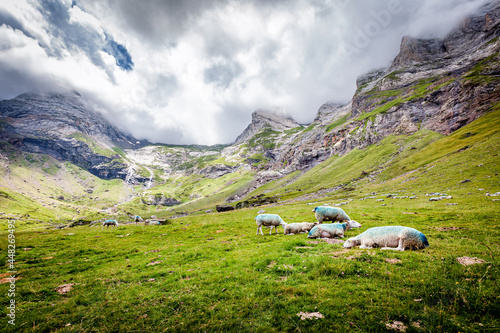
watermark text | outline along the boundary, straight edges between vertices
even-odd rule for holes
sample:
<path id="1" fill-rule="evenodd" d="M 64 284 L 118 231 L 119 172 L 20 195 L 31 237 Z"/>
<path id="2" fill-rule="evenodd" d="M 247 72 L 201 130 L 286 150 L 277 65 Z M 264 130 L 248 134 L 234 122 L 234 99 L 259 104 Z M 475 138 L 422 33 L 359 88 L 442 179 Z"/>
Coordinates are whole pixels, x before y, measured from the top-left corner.
<path id="1" fill-rule="evenodd" d="M 7 253 L 7 261 L 8 271 L 10 283 L 7 293 L 9 300 L 7 307 L 8 324 L 15 325 L 16 301 L 16 287 L 15 282 L 17 273 L 15 265 L 16 248 L 15 227 L 15 220 L 8 220 L 8 231 L 7 236 L 8 240 Z"/>

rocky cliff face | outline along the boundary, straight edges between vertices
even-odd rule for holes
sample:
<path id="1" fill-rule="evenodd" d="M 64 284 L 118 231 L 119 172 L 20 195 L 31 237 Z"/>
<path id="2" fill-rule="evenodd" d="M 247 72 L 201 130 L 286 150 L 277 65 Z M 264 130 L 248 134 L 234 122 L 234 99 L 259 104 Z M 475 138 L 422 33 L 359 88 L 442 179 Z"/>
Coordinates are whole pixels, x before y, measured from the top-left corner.
<path id="1" fill-rule="evenodd" d="M 82 133 L 107 146 L 118 146 L 122 148 L 130 148 L 138 146 L 137 141 L 131 136 L 125 134 L 112 125 L 88 105 L 77 91 L 60 93 L 47 93 L 33 92 L 23 94 L 13 99 L 0 102 L 0 114 L 3 120 L 10 124 L 14 134 L 23 137 L 39 137 L 56 139 L 69 137 L 76 133 Z"/>
<path id="2" fill-rule="evenodd" d="M 454 31 L 443 40 L 424 40 L 407 37 L 403 38 L 400 52 L 389 69 L 368 78 L 361 78 L 358 82 L 358 91 L 352 100 L 351 121 L 359 129 L 352 132 L 350 137 L 346 137 L 340 148 L 339 152 L 353 146 L 358 145 L 357 140 L 362 139 L 368 143 L 373 143 L 390 134 L 408 134 L 422 128 L 430 129 L 445 134 L 449 134 L 472 121 L 489 110 L 500 96 L 499 81 L 500 67 L 498 66 L 500 45 L 498 39 L 500 32 L 500 3 L 493 2 L 483 8 L 475 15 L 465 20 L 460 28 Z"/>

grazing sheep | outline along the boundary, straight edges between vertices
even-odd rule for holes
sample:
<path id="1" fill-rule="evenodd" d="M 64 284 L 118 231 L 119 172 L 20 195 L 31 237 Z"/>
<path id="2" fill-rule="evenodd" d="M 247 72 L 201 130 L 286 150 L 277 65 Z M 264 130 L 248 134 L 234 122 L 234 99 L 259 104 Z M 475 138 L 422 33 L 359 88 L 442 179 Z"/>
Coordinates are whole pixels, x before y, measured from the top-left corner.
<path id="1" fill-rule="evenodd" d="M 143 218 L 137 215 L 137 216 L 134 217 L 135 224 L 137 225 L 138 222 L 144 221 Z"/>
<path id="2" fill-rule="evenodd" d="M 307 238 L 333 238 L 337 236 L 343 239 L 345 231 L 354 228 L 358 228 L 362 225 L 353 220 L 341 223 L 323 224 L 314 226 L 310 231 Z"/>
<path id="3" fill-rule="evenodd" d="M 119 225 L 119 223 L 115 220 L 107 220 L 103 222 L 102 227 L 102 231 L 105 225 L 108 228 L 111 224 L 114 227 L 118 227 Z"/>
<path id="4" fill-rule="evenodd" d="M 306 222 L 303 222 L 299 223 L 288 223 L 284 229 L 284 234 L 287 235 L 297 234 L 302 233 L 309 232 L 314 226 L 318 224 L 318 222 L 310 223 Z"/>
<path id="5" fill-rule="evenodd" d="M 287 223 L 283 221 L 283 220 L 279 215 L 275 214 L 260 214 L 255 217 L 255 219 L 257 226 L 257 235 L 259 234 L 259 230 L 262 235 L 263 235 L 262 228 L 262 226 L 270 227 L 271 228 L 270 233 L 271 234 L 273 226 L 276 230 L 276 234 L 278 231 L 277 227 L 281 225 L 284 229 L 286 227 Z"/>
<path id="6" fill-rule="evenodd" d="M 381 227 L 377 227 L 371 228 L 360 234 L 347 240 L 342 247 L 347 248 L 351 248 L 360 245 L 360 249 L 370 249 L 376 247 L 381 247 L 381 250 L 394 250 L 403 251 L 407 248 L 412 249 L 422 249 L 429 246 L 428 241 L 424 234 L 414 228 L 399 226 L 385 226 Z"/>
<path id="7" fill-rule="evenodd" d="M 312 211 L 315 212 L 315 216 L 318 221 L 320 224 L 324 221 L 334 221 L 332 222 L 338 221 L 340 222 L 347 221 L 351 220 L 349 216 L 345 213 L 343 209 L 335 207 L 329 207 L 319 206 L 321 207 L 317 207 Z"/>

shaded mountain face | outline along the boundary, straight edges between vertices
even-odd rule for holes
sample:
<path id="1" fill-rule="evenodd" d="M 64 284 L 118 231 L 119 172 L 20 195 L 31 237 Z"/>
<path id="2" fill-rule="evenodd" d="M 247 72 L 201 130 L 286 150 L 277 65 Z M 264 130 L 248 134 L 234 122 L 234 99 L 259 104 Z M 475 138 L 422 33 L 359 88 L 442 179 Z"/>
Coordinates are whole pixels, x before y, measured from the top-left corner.
<path id="1" fill-rule="evenodd" d="M 22 151 L 45 154 L 49 155 L 61 161 L 68 161 L 86 169 L 98 176 L 105 179 L 116 178 L 126 178 L 126 166 L 120 153 L 120 148 L 132 148 L 141 146 L 140 142 L 130 135 L 125 134 L 112 125 L 88 105 L 76 91 L 61 93 L 41 93 L 33 92 L 23 94 L 13 99 L 0 101 L 0 124 L 2 128 L 0 139 L 6 143 Z"/>
<path id="2" fill-rule="evenodd" d="M 425 40 L 408 37 L 403 38 L 400 52 L 389 69 L 358 79 L 358 90 L 353 99 L 352 118 L 364 125 L 365 138 L 370 142 L 375 142 L 391 133 L 409 134 L 420 128 L 427 128 L 447 135 L 469 123 L 489 110 L 499 97 L 499 83 L 500 67 L 498 63 L 500 46 L 498 39 L 500 32 L 500 3 L 495 1 L 484 7 L 476 14 L 466 19 L 461 26 L 442 40 Z"/>
<path id="3" fill-rule="evenodd" d="M 26 93 L 10 100 L 0 101 L 0 115 L 4 121 L 11 125 L 6 130 L 14 136 L 25 137 L 39 137 L 57 139 L 66 138 L 76 133 L 80 133 L 109 146 L 117 146 L 121 148 L 132 148 L 139 145 L 136 139 L 131 136 L 125 134 L 112 125 L 99 114 L 89 107 L 77 91 L 63 93 Z"/>

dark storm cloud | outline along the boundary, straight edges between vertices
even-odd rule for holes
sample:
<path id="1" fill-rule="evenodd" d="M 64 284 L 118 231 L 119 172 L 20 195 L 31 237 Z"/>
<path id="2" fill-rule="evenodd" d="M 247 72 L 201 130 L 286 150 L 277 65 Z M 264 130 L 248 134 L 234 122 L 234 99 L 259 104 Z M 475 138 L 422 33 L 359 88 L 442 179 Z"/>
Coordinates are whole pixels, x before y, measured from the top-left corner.
<path id="1" fill-rule="evenodd" d="M 40 87 L 48 85 L 53 86 L 53 82 L 51 82 L 31 73 L 21 70 L 13 66 L 11 67 L 3 66 L 0 62 L 0 89 L 1 93 L 0 100 L 13 98 L 18 95 L 22 92 L 26 92 L 34 89 L 34 87 Z"/>
<path id="2" fill-rule="evenodd" d="M 207 10 L 215 6 L 222 6 L 228 1 L 208 0 L 171 0 L 167 1 L 161 0 L 150 0 L 146 1 L 128 0 L 112 0 L 104 1 L 82 0 L 77 3 L 97 17 L 103 14 L 112 12 L 116 16 L 117 24 L 124 29 L 138 34 L 144 37 L 148 41 L 156 43 L 162 43 L 166 42 L 173 43 L 193 24 L 193 21 Z"/>
<path id="3" fill-rule="evenodd" d="M 80 50 L 86 53 L 95 65 L 105 69 L 112 80 L 115 80 L 112 71 L 105 64 L 99 52 L 104 51 L 116 59 L 116 65 L 125 70 L 131 70 L 133 66 L 132 58 L 125 47 L 113 40 L 112 36 L 106 35 L 105 40 L 100 32 L 77 22 L 71 22 L 71 17 L 69 11 L 71 7 L 67 6 L 59 0 L 40 0 L 41 9 L 47 18 L 47 20 L 50 24 L 51 34 L 56 37 L 56 41 L 62 41 L 65 48 L 75 51 Z M 61 57 L 63 49 L 55 45 L 51 45 L 49 52 L 54 52 L 55 56 Z M 74 1 L 72 7 L 76 5 Z"/>
<path id="4" fill-rule="evenodd" d="M 127 71 L 132 70 L 134 64 L 130 55 L 125 47 L 111 39 L 107 35 L 106 42 L 103 48 L 104 51 L 116 59 L 116 65 L 122 69 Z"/>

